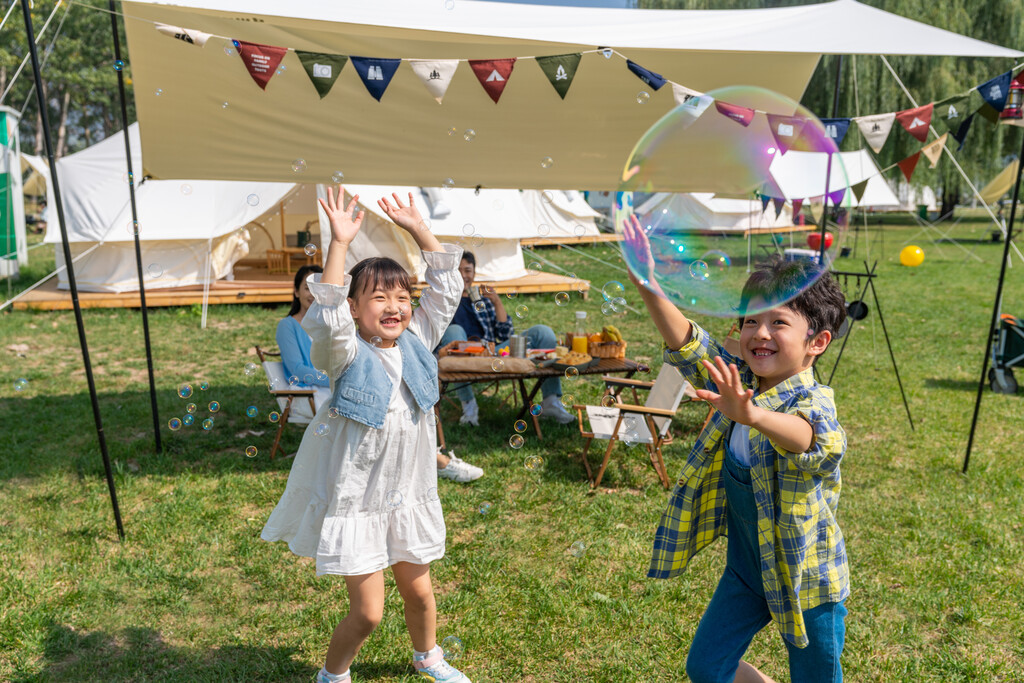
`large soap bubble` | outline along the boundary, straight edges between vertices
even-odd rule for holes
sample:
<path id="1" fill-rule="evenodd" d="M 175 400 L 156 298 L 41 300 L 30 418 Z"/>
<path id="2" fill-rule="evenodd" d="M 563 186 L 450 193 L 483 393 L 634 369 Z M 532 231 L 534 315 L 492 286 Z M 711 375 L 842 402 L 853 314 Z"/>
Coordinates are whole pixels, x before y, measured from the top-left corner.
<path id="1" fill-rule="evenodd" d="M 687 311 L 722 317 L 756 313 L 783 304 L 811 285 L 824 271 L 818 251 L 807 250 L 806 230 L 819 230 L 823 204 L 830 212 L 848 210 L 853 199 L 842 160 L 824 125 L 811 112 L 785 96 L 758 87 L 734 86 L 691 97 L 659 120 L 637 143 L 624 168 L 619 193 L 614 209 L 616 231 L 624 235 L 622 250 L 627 265 L 637 278 Z M 746 302 L 742 291 L 751 271 L 768 258 L 805 259 L 813 266 Z M 845 219 L 827 228 L 835 237 L 825 255 L 824 264 L 832 263 L 845 241 Z M 793 216 L 793 206 L 806 207 Z"/>

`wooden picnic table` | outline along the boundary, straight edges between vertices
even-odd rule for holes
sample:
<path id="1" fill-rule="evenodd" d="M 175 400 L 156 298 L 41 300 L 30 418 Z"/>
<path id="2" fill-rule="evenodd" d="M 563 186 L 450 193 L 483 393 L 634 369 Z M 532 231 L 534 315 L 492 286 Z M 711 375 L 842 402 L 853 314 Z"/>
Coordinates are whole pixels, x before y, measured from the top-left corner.
<path id="1" fill-rule="evenodd" d="M 514 382 L 524 403 L 514 420 L 530 415 L 538 440 L 543 438 L 538 416 L 530 414 L 529 409 L 544 380 L 553 377 L 564 376 L 564 370 L 551 367 L 537 367 L 529 373 L 496 372 L 466 372 L 444 371 L 439 372 L 440 393 L 442 398 L 452 384 L 491 382 L 508 380 Z M 628 379 L 643 365 L 627 358 L 622 359 L 603 359 L 587 368 L 580 370 L 579 375 L 601 375 L 623 373 Z M 445 440 L 441 418 L 439 401 L 436 407 L 438 437 L 439 443 L 444 449 Z M 533 388 L 528 391 L 526 385 L 527 380 L 534 380 Z"/>

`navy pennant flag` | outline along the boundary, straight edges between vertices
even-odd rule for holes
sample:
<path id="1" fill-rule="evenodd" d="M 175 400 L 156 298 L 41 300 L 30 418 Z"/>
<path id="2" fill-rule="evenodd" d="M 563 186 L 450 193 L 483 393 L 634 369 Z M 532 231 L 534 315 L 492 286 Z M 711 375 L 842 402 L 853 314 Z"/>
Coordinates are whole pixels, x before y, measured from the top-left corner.
<path id="1" fill-rule="evenodd" d="M 773 204 L 775 213 L 775 218 L 778 219 L 784 209 L 786 201 L 785 198 L 779 197 L 773 197 L 771 200 Z"/>
<path id="2" fill-rule="evenodd" d="M 1004 109 L 1009 92 L 1012 75 L 1012 71 L 1009 71 L 978 86 L 977 90 L 987 104 L 991 106 L 995 111 L 1000 112 Z"/>
<path id="3" fill-rule="evenodd" d="M 390 83 L 402 59 L 372 58 L 351 56 L 350 60 L 370 94 L 379 102 Z"/>
<path id="4" fill-rule="evenodd" d="M 970 114 L 960 125 L 953 135 L 954 139 L 956 139 L 959 144 L 957 149 L 958 153 L 963 148 L 966 138 L 968 132 L 975 115 L 976 114 Z"/>
<path id="5" fill-rule="evenodd" d="M 850 126 L 851 122 L 851 118 L 829 118 L 827 119 L 821 119 L 826 137 L 834 142 L 837 148 L 841 145 Z"/>
<path id="6" fill-rule="evenodd" d="M 631 60 L 627 60 L 627 66 L 631 72 L 656 91 L 660 89 L 668 81 L 659 74 L 651 71 L 637 64 Z"/>
<path id="7" fill-rule="evenodd" d="M 762 213 L 766 210 L 768 205 L 771 201 L 771 197 L 763 194 L 759 194 L 759 198 L 762 205 Z"/>

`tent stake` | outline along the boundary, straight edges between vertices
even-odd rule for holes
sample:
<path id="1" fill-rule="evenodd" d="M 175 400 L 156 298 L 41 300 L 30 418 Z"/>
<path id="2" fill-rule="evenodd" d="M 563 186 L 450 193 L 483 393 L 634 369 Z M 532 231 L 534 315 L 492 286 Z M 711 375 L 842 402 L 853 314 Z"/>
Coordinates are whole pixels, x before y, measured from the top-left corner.
<path id="1" fill-rule="evenodd" d="M 142 264 L 137 211 L 128 122 L 123 69 L 117 71 L 119 98 L 128 177 L 135 253 L 140 296 L 140 300 L 149 383 L 151 410 L 153 422 L 156 453 L 162 452 L 160 424 L 155 385 L 151 341 Z M 116 10 L 114 0 L 109 0 L 108 4 L 111 18 L 115 61 L 121 62 L 121 53 Z"/>
<path id="2" fill-rule="evenodd" d="M 21 0 L 28 46 L 30 54 L 35 84 L 35 89 L 51 176 L 51 183 L 54 193 L 55 207 L 62 239 L 62 244 L 76 323 L 98 440 L 103 461 L 116 525 L 119 538 L 123 541 L 125 535 L 119 508 L 113 474 L 104 434 L 102 421 L 91 364 L 88 347 L 66 227 L 48 116 L 47 106 L 43 88 L 29 4 L 29 0 Z"/>

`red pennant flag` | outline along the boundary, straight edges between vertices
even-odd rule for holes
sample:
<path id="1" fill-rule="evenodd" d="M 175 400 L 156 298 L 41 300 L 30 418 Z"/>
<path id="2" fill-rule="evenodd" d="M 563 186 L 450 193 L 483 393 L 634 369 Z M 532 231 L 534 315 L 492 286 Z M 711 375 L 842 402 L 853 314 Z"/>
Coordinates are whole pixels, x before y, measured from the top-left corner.
<path id="1" fill-rule="evenodd" d="M 799 215 L 804 201 L 803 199 L 792 199 L 792 214 L 794 222 L 797 216 Z"/>
<path id="2" fill-rule="evenodd" d="M 242 59 L 249 73 L 255 82 L 264 90 L 273 75 L 288 49 L 286 48 L 235 40 L 234 42 Z"/>
<path id="3" fill-rule="evenodd" d="M 512 72 L 516 58 L 508 58 L 504 59 L 484 60 L 469 60 L 470 65 L 484 89 L 494 102 L 497 103 L 503 91 Z"/>
<path id="4" fill-rule="evenodd" d="M 921 152 L 920 151 L 902 160 L 897 164 L 902 172 L 907 182 L 909 183 L 916 166 L 920 157 Z"/>
<path id="5" fill-rule="evenodd" d="M 895 117 L 904 128 L 909 133 L 921 142 L 925 142 L 927 137 L 934 106 L 934 102 L 923 106 L 898 112 Z"/>
<path id="6" fill-rule="evenodd" d="M 715 105 L 720 113 L 736 121 L 745 127 L 750 124 L 754 116 L 755 110 L 749 108 L 731 104 L 715 100 Z"/>

